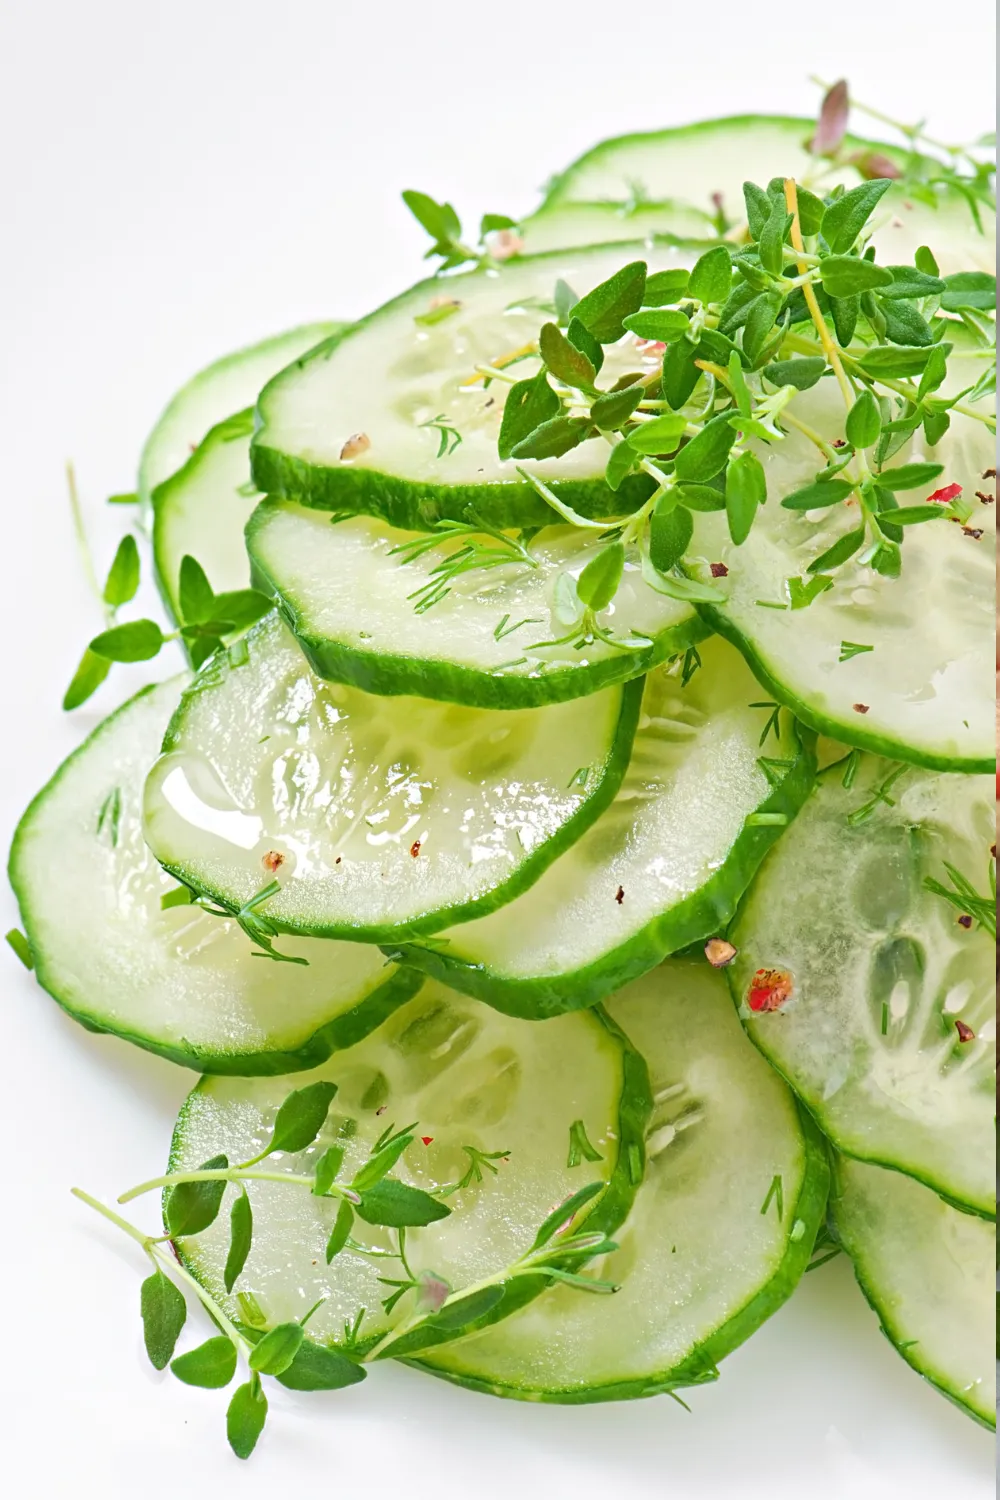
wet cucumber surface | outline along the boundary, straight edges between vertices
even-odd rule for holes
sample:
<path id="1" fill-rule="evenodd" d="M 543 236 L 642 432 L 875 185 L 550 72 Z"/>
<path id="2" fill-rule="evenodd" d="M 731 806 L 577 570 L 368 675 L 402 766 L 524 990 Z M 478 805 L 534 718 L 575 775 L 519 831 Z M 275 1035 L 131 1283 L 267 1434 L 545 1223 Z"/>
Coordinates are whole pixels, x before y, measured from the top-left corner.
<path id="1" fill-rule="evenodd" d="M 865 756 L 828 767 L 815 792 L 761 868 L 729 935 L 740 952 L 727 974 L 750 1037 L 797 1091 L 841 1152 L 908 1173 L 976 1213 L 994 1215 L 995 1009 L 994 943 L 962 908 L 948 865 L 990 899 L 991 846 L 995 840 L 993 778 L 931 773 Z M 952 891 L 958 906 L 926 886 L 928 879 Z"/>
<path id="2" fill-rule="evenodd" d="M 760 702 L 760 690 L 738 654 L 719 637 L 700 644 L 696 657 L 685 657 L 648 675 L 628 773 L 615 800 L 590 829 L 524 895 L 490 915 L 420 941 L 385 950 L 513 1014 L 536 1018 L 593 1003 L 657 964 L 665 955 L 724 930 L 740 897 L 770 845 L 781 836 L 811 788 L 815 761 L 790 715 L 782 713 L 769 731 L 773 707 Z"/>
<path id="3" fill-rule="evenodd" d="M 141 692 L 105 721 L 60 769 L 27 810 L 15 836 L 9 869 L 41 985 L 76 1019 L 90 1029 L 110 1032 L 190 1068 L 227 1073 L 273 1073 L 314 1066 L 333 1049 L 361 1039 L 415 991 L 416 978 L 386 965 L 377 951 L 361 945 L 289 939 L 287 952 L 305 963 L 283 965 L 278 983 L 273 964 L 255 961 L 250 940 L 236 923 L 187 904 L 162 906 L 162 900 L 184 894 L 154 859 L 142 835 L 142 784 L 187 679 L 177 678 Z"/>
<path id="4" fill-rule="evenodd" d="M 164 740 L 164 754 L 150 773 L 145 792 L 145 836 L 158 859 L 179 878 L 236 912 L 247 904 L 281 931 L 375 942 L 439 928 L 495 908 L 529 886 L 549 863 L 582 834 L 614 796 L 628 763 L 642 688 L 639 681 L 543 710 L 492 712 L 409 698 L 380 697 L 315 678 L 286 628 L 271 615 L 234 647 L 208 664 L 185 695 Z M 233 734 L 233 724 L 252 724 L 252 734 Z"/>

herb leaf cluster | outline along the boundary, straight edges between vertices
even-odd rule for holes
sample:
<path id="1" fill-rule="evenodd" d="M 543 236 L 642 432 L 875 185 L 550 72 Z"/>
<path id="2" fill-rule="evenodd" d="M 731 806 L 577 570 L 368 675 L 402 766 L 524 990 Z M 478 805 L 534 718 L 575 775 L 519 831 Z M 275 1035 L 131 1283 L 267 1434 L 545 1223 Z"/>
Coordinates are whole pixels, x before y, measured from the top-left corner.
<path id="1" fill-rule="evenodd" d="M 406 1357 L 488 1322 L 514 1282 L 526 1276 L 598 1294 L 617 1291 L 614 1284 L 580 1274 L 585 1261 L 618 1248 L 603 1232 L 578 1227 L 579 1216 L 605 1188 L 603 1180 L 587 1183 L 547 1215 L 526 1250 L 511 1264 L 473 1286 L 456 1290 L 434 1270 L 413 1271 L 408 1256 L 408 1236 L 450 1216 L 449 1198 L 473 1185 L 488 1183 L 511 1153 L 464 1146 L 469 1165 L 462 1177 L 432 1193 L 403 1182 L 393 1172 L 416 1138 L 417 1124 L 385 1129 L 349 1181 L 342 1181 L 345 1149 L 335 1141 L 319 1154 L 309 1175 L 262 1165 L 277 1153 L 300 1153 L 319 1142 L 338 1086 L 322 1079 L 289 1093 L 276 1113 L 269 1140 L 257 1155 L 235 1166 L 219 1153 L 196 1169 L 171 1172 L 138 1185 L 118 1198 L 121 1204 L 150 1192 L 162 1191 L 166 1237 L 149 1236 L 79 1188 L 73 1193 L 140 1244 L 153 1266 L 139 1292 L 145 1349 L 155 1369 L 167 1368 L 185 1384 L 219 1390 L 232 1384 L 242 1361 L 248 1377 L 232 1394 L 226 1417 L 227 1439 L 238 1458 L 250 1457 L 269 1414 L 264 1377 L 297 1391 L 338 1390 L 365 1379 L 369 1362 Z M 401 1274 L 379 1277 L 388 1290 L 382 1305 L 387 1315 L 409 1297 L 409 1310 L 386 1331 L 364 1335 L 364 1308 L 335 1346 L 310 1339 L 306 1328 L 322 1300 L 297 1320 L 270 1325 L 252 1292 L 237 1291 L 254 1244 L 254 1220 L 247 1184 L 261 1179 L 337 1203 L 326 1248 L 327 1263 L 346 1251 L 400 1264 Z M 235 1320 L 170 1251 L 174 1242 L 199 1236 L 217 1222 L 228 1186 L 237 1188 L 230 1207 L 228 1251 L 223 1278 L 226 1292 L 234 1295 L 244 1316 Z M 181 1285 L 196 1296 L 216 1327 L 213 1336 L 186 1352 L 174 1353 L 189 1316 Z M 369 1247 L 353 1236 L 359 1222 L 391 1230 L 392 1249 Z M 569 1131 L 587 1160 L 599 1159 L 578 1121 Z"/>

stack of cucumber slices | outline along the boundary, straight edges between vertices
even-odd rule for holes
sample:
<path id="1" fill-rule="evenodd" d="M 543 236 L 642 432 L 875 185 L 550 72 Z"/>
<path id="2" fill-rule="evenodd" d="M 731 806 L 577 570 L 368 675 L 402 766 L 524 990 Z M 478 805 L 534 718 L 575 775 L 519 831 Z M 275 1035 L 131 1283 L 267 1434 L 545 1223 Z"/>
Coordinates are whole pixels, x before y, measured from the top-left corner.
<path id="1" fill-rule="evenodd" d="M 121 1199 L 163 1189 L 164 1240 L 80 1194 L 142 1244 L 153 1264 L 141 1296 L 149 1357 L 191 1385 L 234 1386 L 226 1422 L 233 1451 L 246 1458 L 265 1424 L 268 1376 L 298 1391 L 349 1386 L 385 1357 L 483 1392 L 537 1402 L 617 1401 L 698 1386 L 791 1295 L 804 1272 L 845 1251 L 885 1333 L 912 1367 L 981 1424 L 995 1425 L 989 1332 L 994 1310 L 995 804 L 990 642 L 994 619 L 993 318 L 987 170 L 971 155 L 947 161 L 832 131 L 836 98 L 815 127 L 787 118 L 743 118 L 604 142 L 556 177 L 542 206 L 522 223 L 490 215 L 471 249 L 449 204 L 405 194 L 442 262 L 437 273 L 355 323 L 304 326 L 217 362 L 175 396 L 143 449 L 136 510 L 171 626 L 116 621 L 89 645 L 75 686 L 178 638 L 186 667 L 114 711 L 38 793 L 16 831 L 9 870 L 23 921 L 10 943 L 69 1015 L 203 1074 L 180 1113 L 166 1170 Z M 215 1320 L 206 1342 L 176 1354 L 186 1310 L 180 1286 Z M 116 610 L 129 602 L 132 539 L 104 596 Z"/>

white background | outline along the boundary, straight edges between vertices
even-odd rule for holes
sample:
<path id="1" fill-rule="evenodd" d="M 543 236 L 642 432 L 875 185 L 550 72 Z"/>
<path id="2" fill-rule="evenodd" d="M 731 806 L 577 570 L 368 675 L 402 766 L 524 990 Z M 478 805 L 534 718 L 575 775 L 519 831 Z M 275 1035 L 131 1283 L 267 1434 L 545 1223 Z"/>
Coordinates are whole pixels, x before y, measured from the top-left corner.
<path id="1" fill-rule="evenodd" d="M 106 493 L 132 488 L 139 445 L 167 396 L 199 366 L 234 347 L 307 319 L 358 315 L 417 276 L 424 241 L 398 202 L 407 185 L 449 198 L 468 214 L 527 211 L 545 178 L 601 136 L 745 110 L 811 113 L 818 97 L 807 74 L 848 75 L 856 95 L 961 140 L 991 126 L 994 15 L 989 0 L 827 0 L 824 5 L 526 0 L 368 0 L 197 0 L 3 0 L 0 12 L 0 428 L 4 568 L 3 835 L 60 758 L 131 686 L 118 670 L 94 703 L 67 723 L 57 704 L 84 642 L 101 624 L 80 572 L 68 520 L 61 466 L 75 460 L 102 568 L 124 514 L 100 508 Z M 725 1366 L 719 1386 L 691 1393 L 692 1416 L 666 1399 L 613 1407 L 558 1409 L 494 1402 L 402 1369 L 379 1369 L 362 1388 L 324 1398 L 277 1393 L 269 1429 L 250 1465 L 240 1467 L 223 1442 L 224 1394 L 192 1391 L 152 1371 L 141 1354 L 137 1300 L 142 1258 L 67 1196 L 73 1182 L 109 1196 L 159 1166 L 189 1075 L 116 1042 L 78 1029 L 0 952 L 3 1270 L 0 1285 L 2 1467 L 18 1500 L 136 1495 L 213 1500 L 236 1483 L 249 1498 L 288 1492 L 446 1500 L 583 1500 L 925 1497 L 974 1500 L 993 1493 L 992 1440 L 910 1374 L 884 1340 L 841 1260 L 808 1279 L 792 1303 Z M 7 894 L 0 931 L 16 918 Z"/>

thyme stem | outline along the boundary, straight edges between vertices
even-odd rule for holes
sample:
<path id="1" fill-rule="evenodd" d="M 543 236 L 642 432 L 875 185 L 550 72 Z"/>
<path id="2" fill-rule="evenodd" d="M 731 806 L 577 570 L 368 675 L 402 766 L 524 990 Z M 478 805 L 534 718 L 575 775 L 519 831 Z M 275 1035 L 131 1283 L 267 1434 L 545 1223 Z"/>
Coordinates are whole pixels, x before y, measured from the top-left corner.
<path id="1" fill-rule="evenodd" d="M 118 1203 L 123 1204 L 158 1188 L 174 1186 L 185 1183 L 220 1181 L 239 1183 L 246 1181 L 280 1182 L 312 1188 L 314 1184 L 314 1177 L 275 1171 L 256 1171 L 238 1167 L 225 1169 L 203 1169 L 165 1174 L 135 1186 L 118 1197 Z M 333 1183 L 325 1196 L 340 1197 L 352 1203 L 361 1202 L 359 1195 L 351 1189 Z"/>

